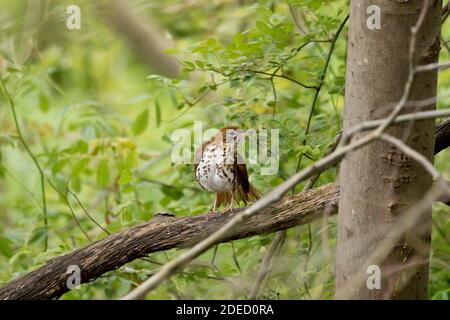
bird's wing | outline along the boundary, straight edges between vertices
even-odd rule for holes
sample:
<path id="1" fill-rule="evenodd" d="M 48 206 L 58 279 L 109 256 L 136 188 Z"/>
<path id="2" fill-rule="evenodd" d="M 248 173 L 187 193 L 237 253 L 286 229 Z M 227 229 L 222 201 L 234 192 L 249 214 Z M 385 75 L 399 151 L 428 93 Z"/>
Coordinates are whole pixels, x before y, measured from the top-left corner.
<path id="1" fill-rule="evenodd" d="M 250 189 L 248 178 L 248 174 L 247 172 L 246 165 L 241 163 L 237 163 L 239 164 L 235 164 L 236 176 L 238 184 L 238 185 L 242 186 L 243 191 L 246 193 L 248 193 Z"/>

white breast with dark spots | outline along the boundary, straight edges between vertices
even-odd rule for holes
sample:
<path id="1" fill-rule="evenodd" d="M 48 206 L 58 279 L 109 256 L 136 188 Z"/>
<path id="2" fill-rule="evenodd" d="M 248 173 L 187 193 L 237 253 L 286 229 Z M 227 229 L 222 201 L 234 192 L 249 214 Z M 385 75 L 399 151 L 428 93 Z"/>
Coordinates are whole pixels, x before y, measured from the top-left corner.
<path id="1" fill-rule="evenodd" d="M 234 169 L 230 162 L 226 162 L 225 160 L 230 160 L 228 149 L 224 152 L 223 148 L 219 148 L 215 145 L 208 145 L 205 149 L 196 170 L 196 176 L 201 186 L 205 189 L 212 192 L 224 192 L 232 190 L 235 180 Z"/>

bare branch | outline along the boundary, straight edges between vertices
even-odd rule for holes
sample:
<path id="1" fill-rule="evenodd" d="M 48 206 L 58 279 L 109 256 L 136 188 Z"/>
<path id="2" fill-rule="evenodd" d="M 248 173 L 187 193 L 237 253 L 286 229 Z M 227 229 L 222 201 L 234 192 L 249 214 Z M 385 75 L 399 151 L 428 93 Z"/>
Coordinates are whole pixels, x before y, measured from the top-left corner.
<path id="1" fill-rule="evenodd" d="M 423 120 L 435 118 L 446 117 L 450 115 L 450 109 L 444 109 L 442 110 L 436 110 L 419 112 L 408 114 L 404 114 L 399 116 L 393 121 L 391 125 L 394 124 L 411 121 Z M 379 120 L 366 121 L 348 130 L 345 134 L 348 138 L 352 136 L 359 132 L 367 130 L 374 129 L 378 127 L 382 124 L 384 120 L 383 119 Z"/>
<path id="2" fill-rule="evenodd" d="M 274 238 L 271 243 L 264 257 L 259 270 L 255 281 L 248 297 L 250 299 L 257 299 L 260 294 L 261 289 L 269 274 L 272 268 L 274 257 L 276 257 L 281 249 L 283 244 L 286 237 L 286 231 L 284 230 L 276 233 Z"/>
<path id="3" fill-rule="evenodd" d="M 416 67 L 415 72 L 418 73 L 432 71 L 436 70 L 441 71 L 445 70 L 450 68 L 450 62 L 439 63 L 437 62 L 438 63 L 433 63 L 425 65 L 421 65 Z"/>

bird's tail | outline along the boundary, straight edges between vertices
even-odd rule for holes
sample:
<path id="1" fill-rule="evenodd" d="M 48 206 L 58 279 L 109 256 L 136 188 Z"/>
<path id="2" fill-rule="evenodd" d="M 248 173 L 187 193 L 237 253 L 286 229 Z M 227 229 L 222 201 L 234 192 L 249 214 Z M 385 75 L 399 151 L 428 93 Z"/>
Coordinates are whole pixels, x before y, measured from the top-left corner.
<path id="1" fill-rule="evenodd" d="M 237 202 L 242 201 L 246 206 L 249 202 L 253 202 L 256 201 L 261 198 L 261 194 L 253 185 L 249 184 L 249 188 L 247 192 L 240 186 L 237 191 L 237 194 L 235 195 L 236 199 Z"/>
<path id="2" fill-rule="evenodd" d="M 240 186 L 234 195 L 234 201 L 238 204 L 241 200 L 246 206 L 250 202 L 254 202 L 259 199 L 262 195 L 255 187 L 250 184 L 247 192 Z M 216 205 L 218 209 L 222 204 L 227 205 L 231 205 L 231 200 L 233 199 L 231 191 L 226 192 L 217 192 Z"/>
<path id="3" fill-rule="evenodd" d="M 222 204 L 229 205 L 231 201 L 232 195 L 232 193 L 230 192 L 218 192 L 216 196 L 216 207 L 219 208 Z"/>
<path id="4" fill-rule="evenodd" d="M 261 194 L 255 187 L 250 184 L 248 192 L 245 192 L 241 186 L 238 188 L 234 196 L 234 200 L 237 204 L 241 201 L 246 205 L 251 202 L 254 202 L 261 198 Z M 232 200 L 232 192 L 221 192 L 217 193 L 217 203 L 216 201 L 217 208 L 223 204 L 228 205 L 230 205 Z"/>

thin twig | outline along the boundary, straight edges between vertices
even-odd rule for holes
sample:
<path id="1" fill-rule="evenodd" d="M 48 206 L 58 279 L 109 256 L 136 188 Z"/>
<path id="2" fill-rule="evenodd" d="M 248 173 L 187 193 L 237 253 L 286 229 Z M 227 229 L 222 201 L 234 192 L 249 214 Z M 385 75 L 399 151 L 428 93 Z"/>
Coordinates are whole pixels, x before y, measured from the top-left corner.
<path id="1" fill-rule="evenodd" d="M 288 4 L 289 9 L 291 14 L 293 18 L 293 20 L 297 28 L 304 34 L 306 34 L 306 32 L 303 28 L 299 23 L 297 20 L 297 19 L 294 9 L 291 4 Z"/>
<path id="2" fill-rule="evenodd" d="M 22 133 L 18 122 L 18 118 L 16 112 L 14 100 L 7 89 L 4 79 L 0 76 L 0 80 L 3 91 L 9 103 L 13 115 L 15 126 L 19 139 L 23 145 L 26 151 L 34 163 L 39 173 L 40 177 L 40 181 L 42 197 L 42 203 L 44 219 L 45 236 L 44 241 L 44 251 L 47 251 L 48 245 L 48 217 L 46 197 L 45 188 L 45 178 L 43 170 L 39 163 L 26 142 Z"/>
<path id="3" fill-rule="evenodd" d="M 49 185 L 61 196 L 68 207 L 78 227 L 85 236 L 89 242 L 92 242 L 92 240 L 88 234 L 81 225 L 81 224 L 72 207 L 67 197 L 67 190 L 66 188 L 66 193 L 64 193 L 57 188 L 49 179 L 48 181 Z"/>
<path id="4" fill-rule="evenodd" d="M 450 14 L 450 2 L 448 2 L 443 8 L 442 14 L 441 23 L 442 24 L 446 21 Z"/>
<path id="5" fill-rule="evenodd" d="M 429 119 L 440 118 L 450 116 L 450 109 L 441 109 L 439 110 L 435 110 L 419 112 L 406 114 L 401 115 L 395 118 L 391 125 L 410 121 L 425 120 Z M 384 120 L 382 119 L 380 120 L 373 120 L 364 122 L 359 125 L 357 125 L 350 129 L 345 133 L 346 136 L 351 137 L 358 133 L 362 131 L 373 129 L 378 127 L 382 124 Z"/>
<path id="6" fill-rule="evenodd" d="M 418 73 L 432 71 L 436 70 L 441 71 L 445 70 L 450 68 L 450 62 L 446 62 L 442 63 L 436 62 L 437 63 L 432 63 L 424 65 L 420 65 L 415 68 L 415 72 Z"/>
<path id="7" fill-rule="evenodd" d="M 273 109 L 273 116 L 275 116 L 277 109 L 277 93 L 273 78 L 273 75 L 270 79 L 272 89 L 273 93 L 274 102 Z"/>
<path id="8" fill-rule="evenodd" d="M 348 14 L 341 23 L 333 38 L 330 49 L 328 53 L 324 68 L 321 74 L 318 86 L 316 89 L 314 97 L 309 111 L 305 132 L 304 138 L 301 145 L 305 146 L 307 142 L 307 136 L 309 132 L 311 124 L 312 118 L 315 108 L 319 95 L 324 83 L 326 73 L 328 69 L 335 46 L 338 38 L 347 22 L 349 18 Z M 302 159 L 303 153 L 300 155 L 297 163 L 296 172 L 299 170 Z"/>
<path id="9" fill-rule="evenodd" d="M 76 194 L 68 188 L 67 189 L 68 193 L 70 193 L 75 199 L 78 204 L 89 219 L 102 230 L 108 235 L 110 235 L 110 232 L 108 231 L 97 222 L 90 214 L 80 200 Z"/>
<path id="10" fill-rule="evenodd" d="M 218 248 L 220 244 L 219 243 L 215 246 L 212 257 L 211 262 L 212 265 L 215 265 L 215 259 L 217 254 Z"/>
<path id="11" fill-rule="evenodd" d="M 242 270 L 241 268 L 238 260 L 237 257 L 235 250 L 234 243 L 235 242 L 231 241 L 232 253 L 233 260 L 236 266 L 239 271 L 239 272 L 242 276 Z"/>
<path id="12" fill-rule="evenodd" d="M 0 168 L 16 183 L 28 193 L 33 201 L 40 210 L 42 210 L 42 205 L 40 202 L 40 201 L 32 191 L 23 183 L 16 177 L 4 166 L 3 167 L 0 163 Z"/>
<path id="13" fill-rule="evenodd" d="M 288 80 L 297 84 L 307 89 L 318 89 L 318 86 L 308 85 L 304 84 L 297 80 L 291 77 L 284 75 L 279 75 L 275 73 L 278 71 L 271 73 L 263 71 L 254 70 L 250 69 L 245 69 L 241 71 L 243 71 L 252 73 L 265 75 L 270 76 L 269 80 L 273 81 L 273 79 L 274 77 L 281 78 Z"/>
<path id="14" fill-rule="evenodd" d="M 282 230 L 284 231 L 277 232 L 268 249 L 264 257 L 254 283 L 250 292 L 248 299 L 257 299 L 260 294 L 261 289 L 269 274 L 272 268 L 273 262 L 273 257 L 277 256 L 282 247 L 283 242 L 285 241 L 286 235 L 286 230 Z"/>

